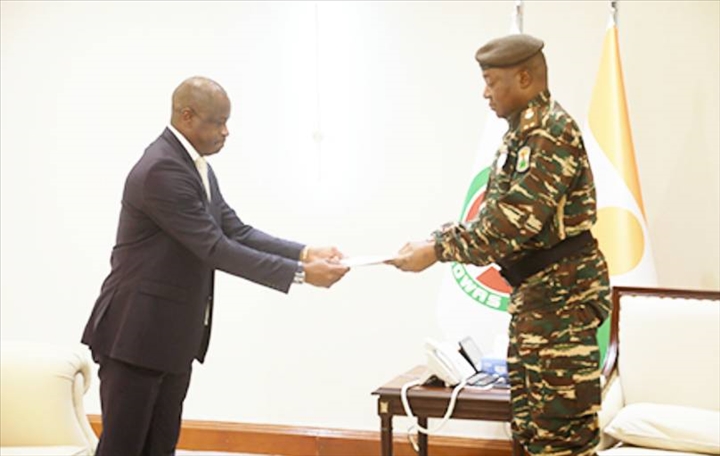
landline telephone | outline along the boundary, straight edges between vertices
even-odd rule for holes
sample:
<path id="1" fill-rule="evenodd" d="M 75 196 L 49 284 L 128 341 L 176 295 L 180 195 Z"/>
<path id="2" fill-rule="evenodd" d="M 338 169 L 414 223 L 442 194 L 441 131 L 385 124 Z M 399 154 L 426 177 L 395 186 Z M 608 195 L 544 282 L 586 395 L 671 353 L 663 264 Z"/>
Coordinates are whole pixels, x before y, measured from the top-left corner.
<path id="1" fill-rule="evenodd" d="M 406 414 L 410 419 L 414 418 L 407 397 L 408 388 L 424 384 L 434 376 L 445 382 L 446 386 L 453 387 L 448 407 L 440 423 L 432 429 L 425 428 L 416 423 L 408 430 L 408 435 L 413 446 L 417 450 L 417 443 L 410 437 L 413 429 L 426 434 L 433 434 L 437 432 L 446 424 L 453 412 L 457 398 L 460 392 L 466 385 L 469 378 L 476 374 L 478 369 L 473 364 L 480 363 L 480 359 L 472 359 L 481 356 L 481 354 L 470 338 L 466 338 L 459 344 L 455 342 L 438 342 L 432 339 L 426 339 L 425 348 L 428 369 L 425 376 L 419 379 L 408 382 L 401 387 L 401 400 Z"/>
<path id="2" fill-rule="evenodd" d="M 431 339 L 427 339 L 425 345 L 425 349 L 427 360 L 427 366 L 430 374 L 434 375 L 445 382 L 446 386 L 456 386 L 476 374 L 476 368 L 460 353 L 458 344 L 449 342 L 438 342 Z"/>

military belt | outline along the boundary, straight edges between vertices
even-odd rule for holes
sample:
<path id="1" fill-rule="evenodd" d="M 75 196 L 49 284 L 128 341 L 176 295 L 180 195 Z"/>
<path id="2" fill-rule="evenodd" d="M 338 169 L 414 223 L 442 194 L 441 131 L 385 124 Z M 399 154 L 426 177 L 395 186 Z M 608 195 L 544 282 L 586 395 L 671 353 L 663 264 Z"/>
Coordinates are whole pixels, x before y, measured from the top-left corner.
<path id="1" fill-rule="evenodd" d="M 551 265 L 581 250 L 581 249 L 594 242 L 594 239 L 589 230 L 582 233 L 565 239 L 552 247 L 548 249 L 532 252 L 516 262 L 509 264 L 499 261 L 497 263 L 501 268 L 500 273 L 513 288 L 520 286 L 526 279 L 539 272 Z"/>

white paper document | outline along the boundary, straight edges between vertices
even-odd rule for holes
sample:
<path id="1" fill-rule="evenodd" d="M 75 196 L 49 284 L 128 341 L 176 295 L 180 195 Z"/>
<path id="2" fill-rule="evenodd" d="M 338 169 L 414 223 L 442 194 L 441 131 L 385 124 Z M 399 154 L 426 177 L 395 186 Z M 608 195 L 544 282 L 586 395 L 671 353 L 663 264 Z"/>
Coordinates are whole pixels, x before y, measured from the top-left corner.
<path id="1" fill-rule="evenodd" d="M 350 267 L 366 266 L 370 265 L 381 264 L 396 257 L 396 254 L 390 255 L 370 255 L 350 257 L 341 259 L 340 263 L 345 266 Z"/>

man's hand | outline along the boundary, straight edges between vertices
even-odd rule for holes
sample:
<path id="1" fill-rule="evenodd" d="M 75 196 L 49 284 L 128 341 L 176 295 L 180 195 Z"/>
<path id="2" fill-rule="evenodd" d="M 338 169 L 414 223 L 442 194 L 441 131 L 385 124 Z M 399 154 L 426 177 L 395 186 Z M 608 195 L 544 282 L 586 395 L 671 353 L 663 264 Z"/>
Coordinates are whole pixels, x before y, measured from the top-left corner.
<path id="1" fill-rule="evenodd" d="M 305 263 L 309 263 L 318 260 L 327 260 L 334 263 L 338 262 L 341 259 L 345 257 L 337 248 L 333 246 L 323 247 L 314 247 L 306 246 L 306 253 L 302 261 Z"/>
<path id="2" fill-rule="evenodd" d="M 434 241 L 426 241 L 408 242 L 399 252 L 396 258 L 387 261 L 386 263 L 396 266 L 400 270 L 411 272 L 421 272 L 438 261 L 434 247 Z"/>
<path id="3" fill-rule="evenodd" d="M 328 288 L 343 277 L 349 270 L 349 268 L 338 263 L 332 263 L 324 259 L 318 259 L 304 264 L 305 278 L 305 282 L 318 287 Z"/>

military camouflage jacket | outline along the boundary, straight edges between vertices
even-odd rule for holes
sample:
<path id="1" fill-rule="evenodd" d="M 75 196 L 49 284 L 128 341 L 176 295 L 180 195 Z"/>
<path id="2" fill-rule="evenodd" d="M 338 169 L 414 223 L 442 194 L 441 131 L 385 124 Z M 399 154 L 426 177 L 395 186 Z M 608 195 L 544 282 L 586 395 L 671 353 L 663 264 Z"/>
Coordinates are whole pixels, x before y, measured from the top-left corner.
<path id="1" fill-rule="evenodd" d="M 552 247 L 566 237 L 573 236 L 590 229 L 596 220 L 596 202 L 594 182 L 580 130 L 574 121 L 546 90 L 529 102 L 528 106 L 510 119 L 510 126 L 494 159 L 482 207 L 476 219 L 468 223 L 455 223 L 447 225 L 433 233 L 436 254 L 440 261 L 453 261 L 483 265 L 499 261 L 515 262 L 531 251 Z"/>

